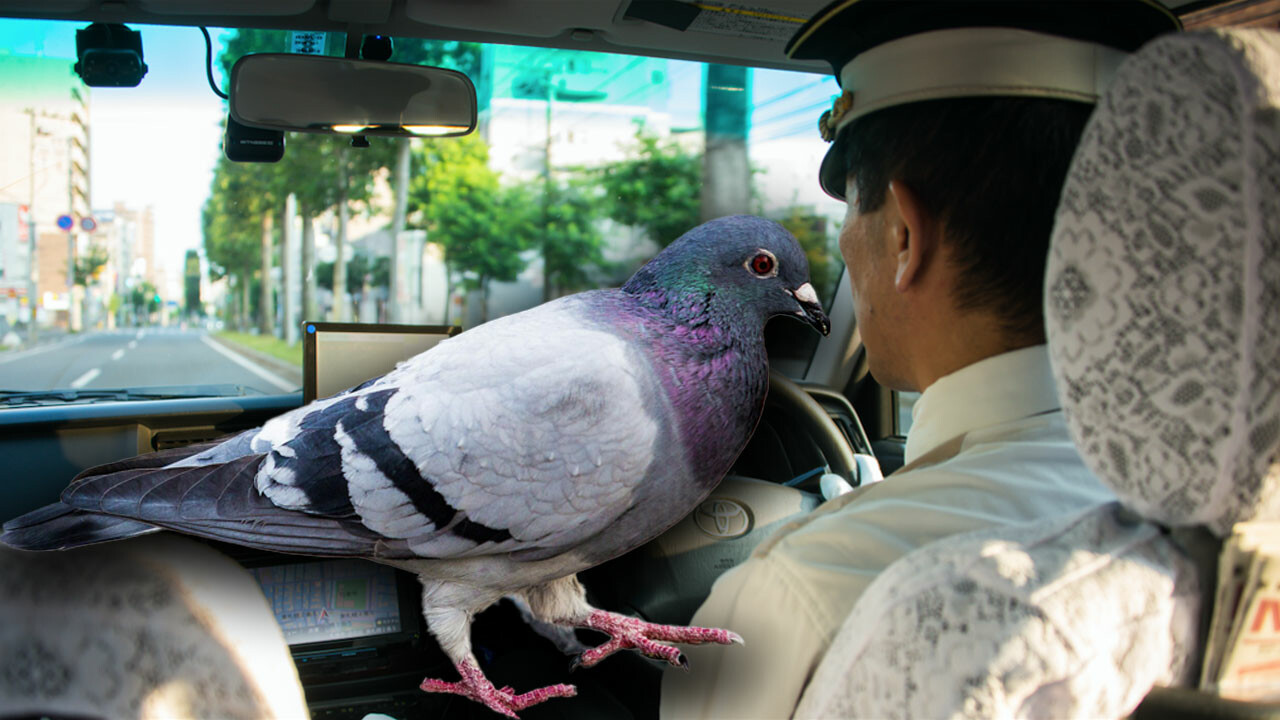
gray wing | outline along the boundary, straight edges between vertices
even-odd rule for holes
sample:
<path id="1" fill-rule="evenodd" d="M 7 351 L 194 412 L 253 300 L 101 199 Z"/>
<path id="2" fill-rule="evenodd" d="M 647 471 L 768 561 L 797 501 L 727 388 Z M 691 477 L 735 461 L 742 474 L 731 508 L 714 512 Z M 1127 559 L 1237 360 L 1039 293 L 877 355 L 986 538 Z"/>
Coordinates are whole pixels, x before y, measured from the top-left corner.
<path id="1" fill-rule="evenodd" d="M 669 413 L 664 399 L 656 395 L 649 364 L 621 338 L 582 321 L 575 309 L 580 300 L 568 298 L 491 322 L 442 343 L 366 386 L 273 420 L 251 441 L 255 451 L 266 455 L 257 479 L 258 489 L 277 506 L 308 513 L 325 504 L 327 514 L 348 509 L 361 524 L 414 556 L 440 558 L 518 551 L 528 557 L 550 556 L 584 541 L 626 511 L 647 468 L 654 460 L 659 425 Z M 332 432 L 298 446 L 300 430 L 328 425 Z M 321 488 L 332 479 L 333 447 L 339 456 L 341 487 Z"/>
<path id="2" fill-rule="evenodd" d="M 655 394 L 650 366 L 620 337 L 582 323 L 566 301 L 495 321 L 439 345 L 428 354 L 430 362 L 407 363 L 358 394 L 372 399 L 394 387 L 385 404 L 382 425 L 391 446 L 405 458 L 371 463 L 364 436 L 344 426 L 338 436 L 353 507 L 365 525 L 385 536 L 403 539 L 416 554 L 433 558 L 507 552 L 546 556 L 582 542 L 612 522 L 630 506 L 637 486 L 654 458 L 659 425 L 668 413 L 664 399 Z M 425 503 L 426 513 L 414 496 L 427 486 L 439 497 Z"/>
<path id="3" fill-rule="evenodd" d="M 310 404 L 269 421 L 261 428 L 167 465 L 147 456 L 90 471 L 63 494 L 63 504 L 12 522 L 4 540 L 60 546 L 109 539 L 102 531 L 83 532 L 85 514 L 103 514 L 256 547 L 307 554 L 402 558 L 445 558 L 513 551 L 532 558 L 554 555 L 587 540 L 631 507 L 635 490 L 654 459 L 659 423 L 669 413 L 655 392 L 649 365 L 620 338 L 582 322 L 569 299 L 494 321 L 443 343 L 357 390 Z"/>

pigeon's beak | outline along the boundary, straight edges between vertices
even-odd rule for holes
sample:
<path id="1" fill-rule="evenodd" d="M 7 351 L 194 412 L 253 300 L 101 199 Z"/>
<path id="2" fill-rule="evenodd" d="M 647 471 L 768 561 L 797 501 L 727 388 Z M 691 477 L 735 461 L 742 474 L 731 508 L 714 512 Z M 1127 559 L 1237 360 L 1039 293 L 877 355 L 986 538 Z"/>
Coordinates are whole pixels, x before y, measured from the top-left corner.
<path id="1" fill-rule="evenodd" d="M 823 310 L 820 302 L 812 285 L 807 282 L 794 290 L 789 291 L 798 302 L 801 308 L 796 314 L 825 336 L 830 333 L 830 322 Z"/>

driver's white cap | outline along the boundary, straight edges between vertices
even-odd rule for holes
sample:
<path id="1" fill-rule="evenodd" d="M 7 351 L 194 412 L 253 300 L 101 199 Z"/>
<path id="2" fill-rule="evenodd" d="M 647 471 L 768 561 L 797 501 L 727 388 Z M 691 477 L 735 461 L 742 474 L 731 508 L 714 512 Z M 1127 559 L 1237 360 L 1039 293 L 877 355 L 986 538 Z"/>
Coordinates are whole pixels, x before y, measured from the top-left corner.
<path id="1" fill-rule="evenodd" d="M 1093 103 L 1106 88 L 1115 69 L 1129 53 L 1156 35 L 1181 28 L 1177 18 L 1152 0 L 838 0 L 813 17 L 790 41 L 787 51 L 792 58 L 820 58 L 830 62 L 844 91 L 819 121 L 820 133 L 831 142 L 856 118 L 888 107 L 929 100 L 991 96 L 1048 98 Z M 843 153 L 836 143 L 823 161 L 819 179 L 827 193 L 843 200 L 845 179 Z"/>

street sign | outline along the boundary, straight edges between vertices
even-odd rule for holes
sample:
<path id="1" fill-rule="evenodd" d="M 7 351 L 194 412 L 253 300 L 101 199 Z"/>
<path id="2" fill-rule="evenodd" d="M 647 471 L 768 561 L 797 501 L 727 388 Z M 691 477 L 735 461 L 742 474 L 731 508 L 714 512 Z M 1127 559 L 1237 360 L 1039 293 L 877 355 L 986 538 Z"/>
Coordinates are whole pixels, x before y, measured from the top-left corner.
<path id="1" fill-rule="evenodd" d="M 71 231 L 74 226 L 74 221 L 70 214 L 64 214 L 57 217 L 56 224 L 58 228 L 64 231 Z"/>
<path id="2" fill-rule="evenodd" d="M 96 220 L 91 216 L 87 216 L 80 219 L 80 227 L 82 231 L 90 233 L 94 232 L 96 230 L 97 224 Z"/>

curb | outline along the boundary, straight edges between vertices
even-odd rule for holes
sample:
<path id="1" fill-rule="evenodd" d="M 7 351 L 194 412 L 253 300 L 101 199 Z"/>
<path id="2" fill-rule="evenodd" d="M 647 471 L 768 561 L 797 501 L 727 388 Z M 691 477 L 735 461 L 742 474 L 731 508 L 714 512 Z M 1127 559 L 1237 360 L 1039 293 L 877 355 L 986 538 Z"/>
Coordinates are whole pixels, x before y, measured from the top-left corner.
<path id="1" fill-rule="evenodd" d="M 208 336 L 211 340 L 282 377 L 298 384 L 302 384 L 303 373 L 301 368 L 269 355 L 225 339 L 209 332 Z"/>

